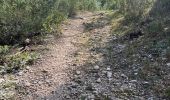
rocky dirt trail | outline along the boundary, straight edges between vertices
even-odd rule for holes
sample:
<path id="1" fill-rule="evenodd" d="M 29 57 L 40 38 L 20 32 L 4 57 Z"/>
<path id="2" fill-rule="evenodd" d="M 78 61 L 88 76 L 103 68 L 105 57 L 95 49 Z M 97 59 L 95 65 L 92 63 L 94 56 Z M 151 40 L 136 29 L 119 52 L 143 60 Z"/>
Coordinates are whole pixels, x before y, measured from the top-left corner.
<path id="1" fill-rule="evenodd" d="M 37 61 L 35 65 L 29 67 L 16 75 L 16 79 L 19 79 L 19 94 L 18 99 L 25 100 L 40 100 L 44 98 L 45 96 L 49 95 L 54 92 L 57 87 L 60 87 L 70 81 L 70 78 L 69 73 L 73 71 L 75 68 L 74 64 L 72 67 L 72 63 L 74 59 L 73 57 L 73 53 L 77 51 L 78 48 L 73 42 L 77 40 L 78 36 L 79 36 L 83 33 L 84 29 L 83 23 L 84 23 L 90 20 L 95 17 L 93 13 L 85 12 L 87 13 L 81 14 L 80 14 L 74 18 L 70 19 L 68 19 L 67 23 L 62 25 L 63 32 L 62 36 L 58 39 L 51 37 L 47 40 L 51 42 L 51 43 L 47 45 L 48 51 L 43 54 L 41 58 Z M 63 100 L 58 98 L 57 98 L 54 100 Z M 56 91 L 60 93 L 61 90 Z"/>
<path id="2" fill-rule="evenodd" d="M 144 68 L 148 67 L 145 62 L 149 62 L 155 66 L 154 59 L 150 56 L 145 56 L 149 53 L 142 49 L 146 48 L 142 45 L 138 53 L 138 50 L 134 50 L 135 43 L 139 43 L 143 37 L 132 40 L 128 40 L 122 39 L 120 32 L 119 27 L 127 27 L 119 24 L 121 24 L 122 17 L 117 17 L 113 20 L 110 19 L 110 13 L 104 12 L 98 12 L 94 13 L 86 12 L 79 14 L 74 18 L 68 19 L 67 23 L 62 25 L 63 31 L 63 35 L 58 39 L 56 39 L 51 36 L 46 40 L 51 42 L 46 44 L 49 50 L 43 54 L 36 64 L 17 74 L 15 79 L 19 79 L 18 90 L 18 100 L 159 100 L 163 97 L 158 87 L 166 85 L 162 82 L 164 82 L 163 78 L 155 77 L 160 81 L 153 79 L 155 74 L 153 74 Z M 170 71 L 166 69 L 167 65 L 162 64 L 168 72 Z M 141 51 L 144 53 L 140 53 Z M 167 79 L 167 83 L 169 82 Z"/>

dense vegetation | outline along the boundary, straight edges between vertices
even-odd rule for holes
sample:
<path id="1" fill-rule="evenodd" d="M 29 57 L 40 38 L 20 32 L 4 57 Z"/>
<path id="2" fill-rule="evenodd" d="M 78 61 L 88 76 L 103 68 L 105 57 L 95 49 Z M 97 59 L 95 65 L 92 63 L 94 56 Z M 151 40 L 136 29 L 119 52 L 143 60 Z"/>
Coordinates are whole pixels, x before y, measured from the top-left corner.
<path id="1" fill-rule="evenodd" d="M 129 18 L 134 20 L 134 18 L 137 20 L 145 14 L 149 11 L 149 6 L 153 5 L 153 0 L 134 0 L 136 1 L 130 0 L 78 0 L 26 0 L 12 0 L 14 1 L 8 0 L 1 0 L 0 3 L 0 13 L 1 11 L 0 18 L 0 44 L 14 44 L 18 43 L 22 41 L 26 38 L 29 37 L 33 37 L 33 36 L 38 34 L 39 33 L 44 33 L 59 32 L 59 28 L 58 30 L 60 24 L 65 18 L 70 17 L 75 15 L 78 10 L 96 10 L 107 9 L 112 10 L 117 9 Z M 168 5 L 167 0 L 162 3 L 158 2 L 156 5 L 160 4 L 164 6 L 164 2 L 167 6 Z M 162 9 L 157 8 L 160 10 Z"/>

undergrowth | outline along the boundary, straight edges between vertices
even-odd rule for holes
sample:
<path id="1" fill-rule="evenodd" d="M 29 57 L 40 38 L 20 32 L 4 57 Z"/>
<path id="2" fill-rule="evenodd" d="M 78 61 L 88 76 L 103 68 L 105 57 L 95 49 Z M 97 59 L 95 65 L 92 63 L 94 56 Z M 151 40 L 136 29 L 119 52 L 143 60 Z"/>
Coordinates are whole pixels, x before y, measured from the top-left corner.
<path id="1" fill-rule="evenodd" d="M 38 54 L 34 52 L 24 51 L 26 52 L 18 52 L 14 54 L 11 53 L 11 50 L 9 46 L 0 46 L 0 53 L 2 56 L 0 58 L 0 70 L 1 74 L 10 73 L 18 71 L 19 69 L 23 69 L 25 66 L 33 64 L 36 59 L 38 59 Z"/>

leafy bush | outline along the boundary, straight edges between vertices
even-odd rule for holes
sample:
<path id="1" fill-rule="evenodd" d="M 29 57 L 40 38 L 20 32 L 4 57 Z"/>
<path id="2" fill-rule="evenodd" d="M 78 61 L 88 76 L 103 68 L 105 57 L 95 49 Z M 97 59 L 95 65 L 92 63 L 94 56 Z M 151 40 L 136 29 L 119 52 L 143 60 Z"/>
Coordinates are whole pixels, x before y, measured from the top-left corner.
<path id="1" fill-rule="evenodd" d="M 150 33 L 158 33 L 163 31 L 164 30 L 163 23 L 164 22 L 158 21 L 154 21 L 150 23 L 148 27 L 148 30 L 146 30 Z"/>
<path id="2" fill-rule="evenodd" d="M 0 69 L 1 73 L 10 73 L 16 70 L 24 68 L 26 65 L 30 65 L 33 64 L 36 59 L 38 59 L 38 55 L 36 53 L 24 52 L 23 53 L 19 53 L 14 55 L 8 55 L 4 56 L 2 61 L 4 62 L 2 64 L 1 62 L 1 67 Z"/>
<path id="3" fill-rule="evenodd" d="M 2 0 L 0 3 L 0 43 L 3 44 L 12 44 L 17 43 L 25 39 L 28 35 L 28 34 L 38 32 L 45 32 L 50 30 L 49 26 L 53 25 L 54 24 L 60 24 L 62 20 L 61 17 L 63 18 L 62 14 L 58 13 L 57 9 L 54 9 L 55 7 L 56 0 L 12 0 L 14 1 L 8 0 Z M 50 19 L 51 21 L 48 20 Z M 55 16 L 55 20 L 54 18 Z"/>
<path id="4" fill-rule="evenodd" d="M 10 49 L 10 47 L 8 46 L 0 46 L 0 56 L 1 54 L 0 59 L 0 64 L 2 65 L 4 62 L 5 56 L 9 53 Z"/>
<path id="5" fill-rule="evenodd" d="M 4 46 L 0 46 L 0 55 L 4 55 L 8 53 L 9 51 L 9 49 L 10 47 L 6 45 Z"/>
<path id="6" fill-rule="evenodd" d="M 169 15 L 170 13 L 170 4 L 169 0 L 156 0 L 156 2 L 155 2 L 153 7 L 152 8 L 151 12 L 150 13 L 151 16 L 156 17 L 160 17 L 164 16 L 164 17 Z M 166 12 L 166 13 L 165 14 L 165 12 Z"/>
<path id="7" fill-rule="evenodd" d="M 14 70 L 21 69 L 27 65 L 32 64 L 33 64 L 33 62 L 39 57 L 35 54 L 37 53 L 33 53 L 26 52 L 16 55 L 7 57 L 6 60 L 5 67 L 7 72 L 12 72 Z"/>
<path id="8" fill-rule="evenodd" d="M 79 0 L 11 0 L 1 0 L 0 3 L 0 44 L 15 44 L 20 42 L 27 38 L 29 34 L 33 34 L 30 36 L 34 36 L 34 33 L 48 33 L 53 31 L 58 28 L 60 24 L 65 18 L 69 16 L 73 16 L 76 14 L 77 10 L 94 10 L 98 8 L 97 5 L 99 2 L 96 0 L 85 0 L 81 1 Z"/>

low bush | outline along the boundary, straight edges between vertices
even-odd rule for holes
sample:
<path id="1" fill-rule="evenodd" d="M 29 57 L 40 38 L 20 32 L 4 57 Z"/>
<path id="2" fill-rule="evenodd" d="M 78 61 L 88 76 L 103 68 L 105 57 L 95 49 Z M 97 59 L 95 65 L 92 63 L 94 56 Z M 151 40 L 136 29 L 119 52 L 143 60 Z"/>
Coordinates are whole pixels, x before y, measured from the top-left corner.
<path id="1" fill-rule="evenodd" d="M 38 60 L 38 55 L 36 53 L 32 52 L 33 53 L 27 52 L 20 52 L 22 53 L 18 53 L 13 55 L 7 55 L 3 57 L 1 61 L 2 61 L 0 70 L 1 74 L 14 72 L 20 69 L 22 69 L 28 65 L 32 65 L 37 58 Z"/>
<path id="2" fill-rule="evenodd" d="M 58 8 L 57 7 L 58 0 L 15 0 L 4 0 L 0 1 L 0 44 L 4 45 L 7 44 L 14 44 L 19 43 L 29 36 L 29 34 L 33 34 L 31 35 L 34 36 L 34 33 L 48 33 L 52 31 L 52 26 L 55 25 L 55 29 L 57 29 L 62 21 L 63 21 L 65 16 L 63 12 L 60 12 Z"/>

